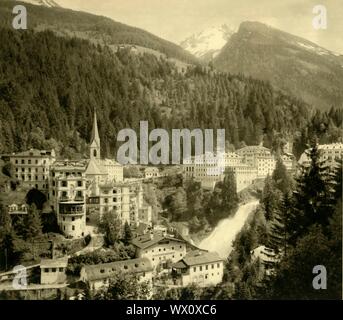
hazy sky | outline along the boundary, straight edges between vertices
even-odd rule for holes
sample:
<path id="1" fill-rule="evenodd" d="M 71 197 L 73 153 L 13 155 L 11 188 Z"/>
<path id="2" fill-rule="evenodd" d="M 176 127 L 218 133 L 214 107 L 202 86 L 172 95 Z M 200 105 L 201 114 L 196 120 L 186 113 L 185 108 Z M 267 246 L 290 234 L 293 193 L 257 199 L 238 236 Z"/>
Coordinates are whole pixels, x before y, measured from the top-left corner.
<path id="1" fill-rule="evenodd" d="M 55 0 L 64 7 L 106 16 L 123 23 L 142 28 L 165 39 L 178 43 L 190 35 L 212 26 L 219 26 L 223 24 L 236 27 L 243 21 L 249 20 L 263 22 L 280 29 L 305 38 L 333 51 L 343 53 L 343 0 Z M 327 8 L 327 30 L 315 30 L 312 25 L 312 20 L 315 15 L 312 11 L 314 6 L 320 4 Z"/>

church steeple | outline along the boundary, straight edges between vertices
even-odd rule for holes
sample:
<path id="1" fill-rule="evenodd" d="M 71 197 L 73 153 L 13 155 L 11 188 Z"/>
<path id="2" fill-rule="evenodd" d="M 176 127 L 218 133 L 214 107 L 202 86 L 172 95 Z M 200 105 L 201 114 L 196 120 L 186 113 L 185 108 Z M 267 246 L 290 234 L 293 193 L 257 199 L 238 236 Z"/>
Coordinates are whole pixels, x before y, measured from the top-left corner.
<path id="1" fill-rule="evenodd" d="M 96 112 L 95 110 L 94 115 L 94 120 L 93 124 L 91 140 L 90 151 L 90 158 L 93 159 L 100 159 L 100 139 L 98 129 Z"/>

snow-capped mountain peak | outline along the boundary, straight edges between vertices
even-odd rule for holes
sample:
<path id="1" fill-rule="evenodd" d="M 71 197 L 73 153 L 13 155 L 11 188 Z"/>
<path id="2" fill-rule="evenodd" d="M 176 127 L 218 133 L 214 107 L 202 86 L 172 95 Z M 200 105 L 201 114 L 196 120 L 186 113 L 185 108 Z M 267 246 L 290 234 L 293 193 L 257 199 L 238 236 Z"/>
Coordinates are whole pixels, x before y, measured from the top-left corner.
<path id="1" fill-rule="evenodd" d="M 61 7 L 56 1 L 52 0 L 21 0 L 22 2 L 26 2 L 30 4 L 37 5 L 45 6 L 48 7 Z"/>
<path id="2" fill-rule="evenodd" d="M 211 27 L 189 37 L 180 43 L 181 47 L 194 55 L 200 59 L 209 60 L 213 59 L 220 51 L 225 45 L 236 30 L 234 28 L 223 25 L 219 27 Z"/>

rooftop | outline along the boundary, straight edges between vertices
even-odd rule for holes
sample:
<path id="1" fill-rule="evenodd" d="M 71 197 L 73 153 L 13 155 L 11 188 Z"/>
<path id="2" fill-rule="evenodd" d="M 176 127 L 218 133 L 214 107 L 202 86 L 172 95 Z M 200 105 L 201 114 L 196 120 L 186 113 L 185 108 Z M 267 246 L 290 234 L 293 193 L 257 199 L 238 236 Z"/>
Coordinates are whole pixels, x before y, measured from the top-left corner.
<path id="1" fill-rule="evenodd" d="M 209 252 L 200 250 L 196 250 L 190 252 L 182 259 L 173 265 L 174 268 L 184 268 L 184 266 L 190 266 L 199 265 L 223 261 L 223 259 L 215 252 Z"/>
<path id="2" fill-rule="evenodd" d="M 159 243 L 163 244 L 164 243 L 168 243 L 169 241 L 173 241 L 183 243 L 185 243 L 185 241 L 172 237 L 168 236 L 164 236 L 154 233 L 152 238 L 151 234 L 147 234 L 143 235 L 137 237 L 132 240 L 132 244 L 137 247 L 141 249 L 145 249 L 150 247 Z"/>
<path id="3" fill-rule="evenodd" d="M 40 268 L 54 268 L 67 267 L 68 262 L 68 258 L 63 258 L 59 259 L 42 259 L 40 263 Z"/>
<path id="4" fill-rule="evenodd" d="M 139 258 L 137 259 L 132 259 L 103 264 L 91 265 L 87 265 L 82 268 L 86 274 L 88 280 L 99 280 L 103 279 L 108 278 L 117 274 L 120 272 L 129 273 L 133 273 L 148 272 L 153 270 L 150 260 L 147 258 Z"/>
<path id="5" fill-rule="evenodd" d="M 17 153 L 14 153 L 8 156 L 19 157 L 55 157 L 55 152 L 52 148 L 52 150 L 45 150 L 32 149 Z"/>

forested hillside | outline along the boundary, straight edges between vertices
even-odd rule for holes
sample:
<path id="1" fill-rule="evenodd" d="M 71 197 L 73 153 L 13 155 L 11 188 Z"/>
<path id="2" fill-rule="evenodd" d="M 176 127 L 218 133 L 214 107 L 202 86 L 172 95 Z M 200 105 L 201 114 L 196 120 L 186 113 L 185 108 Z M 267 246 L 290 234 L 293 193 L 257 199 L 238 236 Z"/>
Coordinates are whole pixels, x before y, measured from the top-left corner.
<path id="1" fill-rule="evenodd" d="M 151 49 L 163 54 L 167 57 L 176 59 L 188 63 L 197 63 L 197 59 L 177 45 L 173 43 L 158 37 L 144 30 L 126 25 L 112 20 L 108 18 L 87 13 L 60 8 L 52 8 L 33 5 L 23 2 L 27 10 L 28 21 L 28 29 L 38 31 L 50 30 L 59 35 L 69 37 L 77 37 L 88 40 L 96 44 L 112 46 L 127 44 L 140 46 Z M 12 26 L 14 1 L 4 0 L 0 0 L 0 25 L 8 28 Z M 14 4 L 20 4 L 19 0 Z"/>
<path id="2" fill-rule="evenodd" d="M 107 47 L 94 45 L 85 40 L 61 38 L 49 31 L 42 32 L 20 31 L 2 28 L 0 34 L 0 152 L 17 151 L 31 147 L 40 148 L 54 147 L 65 156 L 69 156 L 71 152 L 83 152 L 90 137 L 93 111 L 97 110 L 104 155 L 114 155 L 117 147 L 116 137 L 119 130 L 128 127 L 137 129 L 141 120 L 149 120 L 149 129 L 157 128 L 226 128 L 226 139 L 237 147 L 243 144 L 259 144 L 263 139 L 266 146 L 275 147 L 282 139 L 300 135 L 302 129 L 307 127 L 310 116 L 306 104 L 293 98 L 274 91 L 270 85 L 261 81 L 227 74 L 218 74 L 200 67 L 189 67 L 185 73 L 180 73 L 174 65 L 162 58 L 147 54 L 135 54 L 125 49 L 114 52 Z M 330 120 L 330 126 L 340 125 Z"/>

